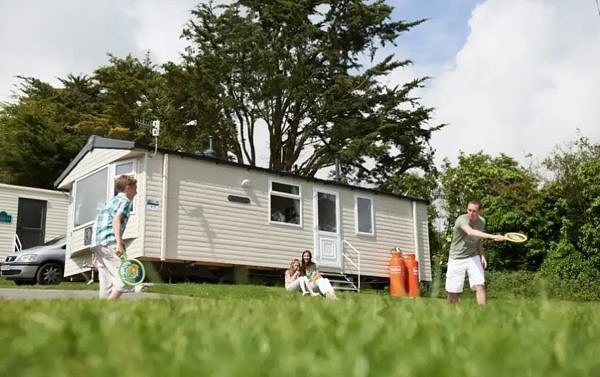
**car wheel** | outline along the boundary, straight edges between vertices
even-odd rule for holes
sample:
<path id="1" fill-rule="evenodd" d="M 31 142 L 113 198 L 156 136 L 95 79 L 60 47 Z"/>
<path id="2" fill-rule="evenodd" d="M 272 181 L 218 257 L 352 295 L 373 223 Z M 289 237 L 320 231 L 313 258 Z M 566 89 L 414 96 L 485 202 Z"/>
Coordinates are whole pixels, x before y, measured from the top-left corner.
<path id="1" fill-rule="evenodd" d="M 49 263 L 42 265 L 39 269 L 37 273 L 37 282 L 42 285 L 53 284 L 59 284 L 63 278 L 62 274 L 63 274 L 62 268 L 59 264 L 53 263 Z"/>

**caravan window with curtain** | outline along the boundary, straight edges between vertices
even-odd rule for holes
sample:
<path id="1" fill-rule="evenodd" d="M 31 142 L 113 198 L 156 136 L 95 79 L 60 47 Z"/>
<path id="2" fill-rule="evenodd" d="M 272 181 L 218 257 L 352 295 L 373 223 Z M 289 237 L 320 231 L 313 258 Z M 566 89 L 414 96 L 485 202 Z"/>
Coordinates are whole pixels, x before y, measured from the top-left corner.
<path id="1" fill-rule="evenodd" d="M 301 193 L 300 186 L 281 182 L 270 181 L 269 187 L 270 211 L 270 222 L 284 224 L 301 226 L 302 222 Z"/>

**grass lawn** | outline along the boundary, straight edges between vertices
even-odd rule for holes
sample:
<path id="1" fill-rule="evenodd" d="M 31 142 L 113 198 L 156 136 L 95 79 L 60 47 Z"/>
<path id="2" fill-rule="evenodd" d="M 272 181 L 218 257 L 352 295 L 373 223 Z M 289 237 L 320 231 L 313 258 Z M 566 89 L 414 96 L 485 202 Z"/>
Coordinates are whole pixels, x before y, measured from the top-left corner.
<path id="1" fill-rule="evenodd" d="M 150 291 L 190 296 L 195 299 L 164 299 L 126 300 L 114 302 L 86 299 L 19 301 L 0 301 L 0 376 L 278 376 L 600 376 L 600 304 L 537 300 L 491 300 L 486 307 L 477 307 L 469 293 L 459 305 L 449 307 L 444 300 L 425 298 L 416 300 L 391 298 L 382 292 L 373 292 L 340 294 L 338 302 L 289 294 L 281 288 L 244 285 L 175 284 L 151 286 Z"/>

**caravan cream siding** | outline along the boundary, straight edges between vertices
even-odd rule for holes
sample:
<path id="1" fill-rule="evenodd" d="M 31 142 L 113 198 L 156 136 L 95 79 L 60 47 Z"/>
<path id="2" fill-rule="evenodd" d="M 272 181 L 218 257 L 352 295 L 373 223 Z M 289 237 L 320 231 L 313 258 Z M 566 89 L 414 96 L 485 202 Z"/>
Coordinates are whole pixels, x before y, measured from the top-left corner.
<path id="1" fill-rule="evenodd" d="M 404 250 L 414 250 L 415 242 L 412 201 L 387 195 L 382 195 L 264 172 L 170 155 L 168 167 L 168 185 L 166 246 L 165 259 L 279 268 L 285 268 L 293 258 L 299 258 L 303 249 L 312 250 L 314 246 L 313 215 L 313 193 L 317 188 L 338 192 L 340 196 L 342 229 L 342 236 L 361 252 L 361 274 L 373 276 L 388 276 L 389 249 L 396 246 Z M 268 187 L 270 180 L 301 186 L 302 220 L 301 227 L 269 223 L 269 206 Z M 354 205 L 357 192 L 360 196 L 372 198 L 375 209 L 375 236 L 356 235 Z M 161 201 L 160 210 L 146 210 L 146 236 L 145 255 L 155 257 L 160 255 L 161 214 L 165 207 Z M 162 178 L 161 160 L 149 164 L 148 193 L 160 199 Z M 228 195 L 247 197 L 251 202 L 247 204 L 228 201 Z M 241 182 L 246 179 L 251 182 L 248 188 L 241 187 Z M 355 273 L 354 269 L 346 263 L 347 272 Z"/>
<path id="2" fill-rule="evenodd" d="M 72 193 L 77 196 L 77 188 L 73 186 L 75 181 L 103 168 L 116 161 L 131 158 L 135 161 L 136 177 L 138 181 L 138 194 L 134 201 L 134 211 L 131 215 L 123 238 L 128 242 L 128 255 L 132 257 L 141 256 L 143 240 L 140 230 L 140 218 L 143 214 L 144 204 L 142 198 L 145 194 L 144 190 L 145 186 L 144 163 L 143 153 L 128 150 L 96 149 L 86 155 L 67 177 L 63 181 L 61 186 L 71 186 Z M 89 270 L 91 265 L 91 254 L 88 246 L 84 244 L 85 229 L 93 226 L 93 221 L 74 228 L 75 208 L 74 199 L 69 206 L 68 215 L 68 227 L 70 231 L 67 235 L 67 251 L 65 261 L 65 276 L 71 276 Z"/>
<path id="3" fill-rule="evenodd" d="M 172 154 L 132 151 L 96 149 L 86 155 L 61 184 L 71 186 L 74 181 L 116 161 L 136 156 L 136 174 L 138 181 L 138 193 L 135 204 L 135 211 L 129 221 L 125 235 L 129 256 L 174 262 L 196 262 L 202 264 L 220 264 L 285 269 L 293 258 L 300 258 L 302 250 L 314 248 L 313 195 L 316 190 L 336 191 L 340 200 L 341 237 L 361 252 L 361 275 L 385 277 L 389 274 L 388 263 L 392 246 L 407 251 L 418 250 L 422 280 L 430 280 L 429 252 L 426 204 L 368 191 L 337 186 L 311 180 L 286 176 L 275 173 Z M 301 226 L 270 223 L 269 186 L 270 180 L 300 186 Z M 90 259 L 89 248 L 84 245 L 84 225 L 73 230 L 74 208 L 70 205 L 68 219 L 70 232 L 65 271 L 66 277 L 89 269 Z M 374 209 L 374 235 L 356 235 L 355 201 L 357 196 L 371 198 Z M 228 200 L 230 195 L 248 198 L 251 203 L 241 203 Z M 346 262 L 346 273 L 356 273 L 355 269 Z M 354 260 L 353 251 L 345 246 L 345 250 Z M 240 185 L 245 179 L 251 183 L 246 188 Z"/>
<path id="4" fill-rule="evenodd" d="M 313 241 L 310 184 L 302 184 L 302 195 L 303 227 L 269 224 L 268 174 L 253 170 L 174 156 L 169 156 L 166 247 L 165 258 L 212 263 L 220 263 L 281 268 L 287 266 L 292 258 L 298 258 L 302 249 L 312 249 Z M 229 195 L 245 196 L 251 200 L 249 204 L 232 202 L 227 199 Z M 250 187 L 246 189 L 241 187 L 240 182 L 245 179 L 251 180 Z M 302 181 L 292 181 L 297 185 Z"/>
<path id="5" fill-rule="evenodd" d="M 361 253 L 361 275 L 377 276 L 384 277 L 389 275 L 389 264 L 390 252 L 393 247 L 398 247 L 404 251 L 413 251 L 414 239 L 413 230 L 412 205 L 411 201 L 384 195 L 367 194 L 355 191 L 348 194 L 342 193 L 342 208 L 343 238 Z M 373 236 L 357 234 L 355 229 L 356 225 L 355 202 L 357 196 L 372 199 L 375 223 L 374 225 L 375 231 Z M 357 273 L 355 268 L 346 262 L 345 267 L 347 273 Z M 353 251 L 346 246 L 344 251 L 356 259 Z"/>
<path id="6" fill-rule="evenodd" d="M 86 154 L 77 164 L 67 176 L 63 179 L 59 188 L 68 188 L 76 180 L 89 174 L 101 168 L 114 161 L 125 158 L 133 152 L 129 150 L 101 149 L 94 149 Z"/>
<path id="7" fill-rule="evenodd" d="M 0 257 L 2 261 L 9 254 L 13 254 L 14 243 L 18 218 L 18 206 L 19 198 L 25 198 L 46 201 L 47 205 L 45 232 L 45 241 L 66 234 L 67 228 L 67 215 L 69 199 L 69 194 L 65 192 L 41 189 L 14 185 L 0 184 L 0 210 L 5 212 L 12 217 L 11 223 L 0 223 Z"/>
<path id="8" fill-rule="evenodd" d="M 415 249 L 419 250 L 418 256 L 420 281 L 432 281 L 432 271 L 428 229 L 428 220 L 427 205 L 422 202 L 413 202 L 415 215 L 415 230 L 416 234 L 415 245 Z"/>
<path id="9" fill-rule="evenodd" d="M 141 223 L 144 227 L 144 241 L 143 246 L 144 248 L 143 255 L 147 257 L 156 258 L 161 258 L 161 252 L 162 212 L 164 209 L 164 204 L 162 200 L 163 192 L 162 193 L 163 181 L 163 166 L 165 154 L 158 154 L 154 156 L 150 155 L 145 160 L 145 175 L 146 179 L 145 192 L 145 202 L 144 219 Z M 148 200 L 157 205 L 147 205 Z M 170 156 L 171 159 L 175 158 Z"/>

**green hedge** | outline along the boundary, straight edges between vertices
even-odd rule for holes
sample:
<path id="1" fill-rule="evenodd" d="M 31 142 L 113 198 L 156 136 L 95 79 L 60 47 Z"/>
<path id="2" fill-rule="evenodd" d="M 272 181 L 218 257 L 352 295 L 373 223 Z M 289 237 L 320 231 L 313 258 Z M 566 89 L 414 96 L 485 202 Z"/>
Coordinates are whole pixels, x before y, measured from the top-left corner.
<path id="1" fill-rule="evenodd" d="M 486 274 L 488 297 L 492 298 L 541 297 L 566 300 L 579 301 L 589 301 L 600 300 L 600 280 L 596 279 L 561 279 L 555 276 L 537 272 L 517 271 L 515 272 L 490 272 Z"/>
<path id="2" fill-rule="evenodd" d="M 527 271 L 503 272 L 496 271 L 492 272 L 488 271 L 486 275 L 487 296 L 492 299 L 497 298 L 505 299 L 518 298 L 544 298 L 577 301 L 600 301 L 600 279 L 562 279 L 553 275 Z M 434 273 L 434 282 L 421 285 L 421 296 L 444 298 L 446 294 L 444 287 L 445 273 Z M 465 287 L 464 296 L 469 295 L 468 282 L 465 280 Z"/>

